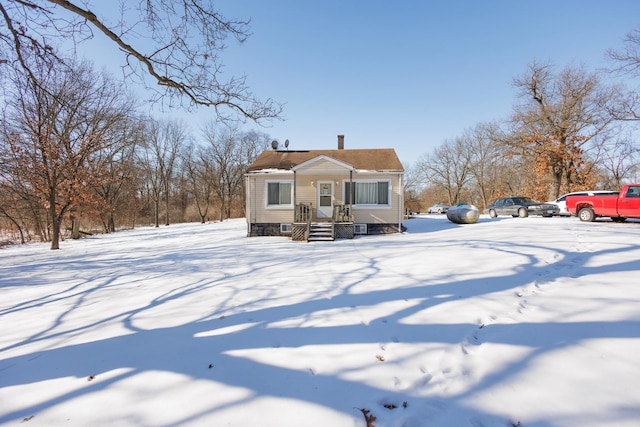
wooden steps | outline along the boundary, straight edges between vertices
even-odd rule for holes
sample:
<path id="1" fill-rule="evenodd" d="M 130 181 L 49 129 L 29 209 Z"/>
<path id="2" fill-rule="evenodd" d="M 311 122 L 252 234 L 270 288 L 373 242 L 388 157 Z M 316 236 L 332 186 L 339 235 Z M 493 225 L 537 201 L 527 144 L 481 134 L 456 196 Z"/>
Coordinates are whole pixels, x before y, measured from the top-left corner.
<path id="1" fill-rule="evenodd" d="M 334 226 L 333 222 L 313 222 L 309 224 L 309 231 L 307 241 L 334 241 L 335 239 Z"/>

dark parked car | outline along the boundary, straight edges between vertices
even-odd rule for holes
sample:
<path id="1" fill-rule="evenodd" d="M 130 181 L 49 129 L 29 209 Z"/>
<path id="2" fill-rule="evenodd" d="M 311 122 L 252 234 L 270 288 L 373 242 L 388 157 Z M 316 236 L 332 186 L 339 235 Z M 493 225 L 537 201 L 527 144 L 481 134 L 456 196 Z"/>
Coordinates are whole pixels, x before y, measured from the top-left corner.
<path id="1" fill-rule="evenodd" d="M 450 206 L 448 204 L 442 203 L 438 203 L 428 208 L 427 213 L 437 213 L 441 214 L 447 212 Z"/>
<path id="2" fill-rule="evenodd" d="M 493 219 L 499 215 L 510 215 L 514 217 L 526 217 L 530 215 L 539 215 L 547 217 L 558 215 L 559 209 L 557 205 L 548 203 L 541 203 L 529 197 L 503 197 L 486 206 L 485 213 L 488 213 Z"/>

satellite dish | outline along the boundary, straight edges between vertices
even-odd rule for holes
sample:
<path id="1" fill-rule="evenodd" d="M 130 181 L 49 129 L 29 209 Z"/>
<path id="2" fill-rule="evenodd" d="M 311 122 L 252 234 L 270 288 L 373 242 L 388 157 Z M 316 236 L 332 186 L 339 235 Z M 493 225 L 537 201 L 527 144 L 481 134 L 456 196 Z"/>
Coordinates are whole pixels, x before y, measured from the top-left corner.
<path id="1" fill-rule="evenodd" d="M 279 144 L 277 140 L 273 140 L 271 144 L 272 148 L 275 150 L 277 150 Z"/>
<path id="2" fill-rule="evenodd" d="M 287 147 L 288 149 L 289 143 L 289 141 L 290 140 L 286 139 L 284 144 L 286 149 Z"/>

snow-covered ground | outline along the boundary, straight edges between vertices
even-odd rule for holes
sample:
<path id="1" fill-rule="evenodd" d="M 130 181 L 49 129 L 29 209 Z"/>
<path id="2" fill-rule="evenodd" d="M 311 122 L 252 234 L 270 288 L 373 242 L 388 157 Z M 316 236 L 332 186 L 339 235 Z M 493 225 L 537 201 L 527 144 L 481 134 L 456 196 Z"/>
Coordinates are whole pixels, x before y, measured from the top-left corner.
<path id="1" fill-rule="evenodd" d="M 46 243 L 0 249 L 0 425 L 59 426 L 185 426 L 366 427 L 365 414 L 375 427 L 513 427 L 640 426 L 640 223 L 583 223 L 574 218 L 480 218 L 477 224 L 455 225 L 443 215 L 422 215 L 406 221 L 407 233 L 324 242 L 295 242 L 279 237 L 247 238 L 244 220 L 147 228 L 61 243 L 61 251 L 50 251 Z"/>

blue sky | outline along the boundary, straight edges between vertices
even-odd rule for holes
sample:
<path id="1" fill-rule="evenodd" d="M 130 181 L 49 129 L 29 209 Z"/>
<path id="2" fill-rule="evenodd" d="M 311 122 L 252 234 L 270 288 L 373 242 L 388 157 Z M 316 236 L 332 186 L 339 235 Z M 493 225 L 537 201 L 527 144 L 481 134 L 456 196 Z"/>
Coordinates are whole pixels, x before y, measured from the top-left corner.
<path id="1" fill-rule="evenodd" d="M 523 73 L 533 60 L 550 61 L 560 67 L 584 64 L 591 70 L 606 65 L 605 52 L 608 48 L 620 48 L 625 34 L 640 25 L 640 0 L 496 0 L 436 1 L 402 0 L 396 1 L 366 0 L 219 0 L 215 6 L 229 17 L 250 18 L 252 37 L 240 47 L 231 41 L 222 58 L 228 72 L 247 76 L 249 87 L 261 98 L 272 98 L 286 105 L 282 120 L 258 129 L 281 141 L 290 140 L 290 149 L 329 149 L 337 147 L 337 134 L 345 134 L 345 148 L 394 148 L 406 166 L 439 145 L 481 122 L 507 118 L 517 100 L 511 79 Z M 184 116 L 196 130 L 210 113 L 207 109 Z"/>

